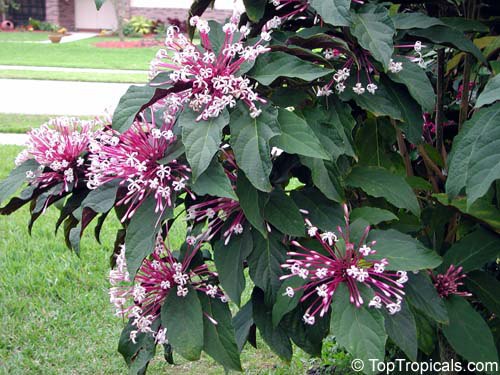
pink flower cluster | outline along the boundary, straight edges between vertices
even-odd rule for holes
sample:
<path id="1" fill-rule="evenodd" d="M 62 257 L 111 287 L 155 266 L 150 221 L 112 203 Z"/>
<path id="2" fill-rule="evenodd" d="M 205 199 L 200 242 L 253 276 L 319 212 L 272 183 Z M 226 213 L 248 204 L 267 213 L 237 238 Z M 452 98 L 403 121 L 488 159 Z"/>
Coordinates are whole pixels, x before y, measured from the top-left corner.
<path id="1" fill-rule="evenodd" d="M 447 271 L 443 274 L 438 274 L 436 275 L 432 273 L 431 274 L 435 287 L 438 293 L 441 298 L 446 298 L 452 295 L 456 295 L 466 297 L 471 296 L 471 294 L 467 292 L 462 292 L 458 291 L 458 288 L 463 285 L 462 279 L 466 278 L 466 274 L 462 273 L 463 268 L 461 266 L 457 268 L 453 265 L 450 265 Z"/>
<path id="2" fill-rule="evenodd" d="M 122 220 L 133 217 L 132 216 L 148 196 L 152 195 L 156 201 L 155 212 L 163 212 L 165 208 L 173 205 L 174 192 L 189 191 L 186 184 L 189 179 L 190 168 L 176 159 L 165 162 L 161 162 L 177 139 L 172 130 L 173 122 L 169 123 L 159 128 L 152 124 L 146 122 L 136 121 L 129 129 L 122 134 L 112 131 L 93 141 L 90 145 L 91 154 L 89 158 L 90 162 L 88 169 L 88 188 L 94 189 L 108 182 L 117 179 L 128 188 L 124 197 L 118 201 L 116 205 L 127 204 L 128 209 Z"/>
<path id="3" fill-rule="evenodd" d="M 228 244 L 233 234 L 237 235 L 243 233 L 243 226 L 246 220 L 242 209 L 238 201 L 225 197 L 215 197 L 193 205 L 188 208 L 187 220 L 191 220 L 197 223 L 207 220 L 207 229 L 203 235 L 211 239 L 219 232 L 228 220 L 232 220 L 228 227 L 223 233 L 226 245 Z M 238 167 L 235 161 L 233 153 L 222 149 L 221 151 L 225 158 L 226 165 L 224 169 L 226 174 L 231 182 L 234 190 L 236 184 Z"/>
<path id="4" fill-rule="evenodd" d="M 301 286 L 296 288 L 288 287 L 285 294 L 292 298 L 297 291 L 303 291 L 301 302 L 307 301 L 309 305 L 303 317 L 304 322 L 311 325 L 315 323 L 317 313 L 321 318 L 328 311 L 337 287 L 342 283 L 347 286 L 350 296 L 350 302 L 358 308 L 365 303 L 359 291 L 359 286 L 363 285 L 373 290 L 375 295 L 372 300 L 368 301 L 368 306 L 379 309 L 385 306 L 390 314 L 398 313 L 401 309 L 401 302 L 404 295 L 403 284 L 408 281 L 407 273 L 403 271 L 392 272 L 385 269 L 388 264 L 387 259 L 375 260 L 367 258 L 377 252 L 373 247 L 376 243 L 363 244 L 369 232 L 369 227 L 367 227 L 362 238 L 358 244 L 350 242 L 349 217 L 348 207 L 344 205 L 346 225 L 344 229 L 338 227 L 338 232 L 341 236 L 341 241 L 334 232 L 321 232 L 306 219 L 308 234 L 319 243 L 324 251 L 320 252 L 306 247 L 296 241 L 292 241 L 291 245 L 299 250 L 287 252 L 290 257 L 282 267 L 290 271 L 290 274 L 280 277 L 284 279 L 295 277 L 301 278 L 306 282 Z"/>
<path id="5" fill-rule="evenodd" d="M 174 26 L 168 29 L 166 40 L 166 49 L 161 49 L 151 63 L 150 77 L 154 78 L 162 71 L 170 71 L 169 78 L 165 83 L 175 84 L 181 83 L 188 88 L 172 93 L 165 99 L 170 107 L 174 104 L 178 109 L 186 102 L 195 111 L 200 113 L 198 120 L 216 117 L 227 107 L 234 107 L 237 100 L 241 100 L 249 107 L 252 117 L 257 117 L 261 112 L 255 102 L 266 102 L 255 93 L 249 79 L 245 78 L 238 74 L 243 64 L 255 60 L 257 56 L 269 50 L 261 44 L 270 39 L 270 32 L 267 28 L 262 32 L 260 40 L 253 45 L 244 46 L 243 41 L 250 32 L 247 27 L 243 26 L 238 30 L 239 17 L 232 17 L 230 22 L 223 26 L 225 37 L 223 44 L 217 52 L 209 37 L 210 27 L 207 21 L 195 16 L 190 19 L 190 23 L 199 30 L 201 41 L 201 46 L 195 45 Z"/>
<path id="6" fill-rule="evenodd" d="M 131 285 L 130 275 L 127 270 L 125 255 L 125 248 L 123 244 L 117 257 L 115 269 L 111 270 L 109 278 L 112 286 L 109 291 L 110 301 L 116 308 L 116 315 L 132 318 L 132 324 L 137 328 L 131 331 L 130 336 L 131 341 L 135 343 L 136 338 L 139 333 L 152 334 L 158 344 L 167 343 L 166 327 L 159 327 L 156 331 L 151 328 L 152 324 L 160 317 L 161 308 L 170 292 L 175 293 L 180 297 L 185 297 L 191 288 L 204 293 L 211 298 L 217 298 L 226 303 L 227 298 L 217 285 L 209 283 L 209 279 L 217 278 L 217 274 L 209 270 L 206 263 L 189 270 L 190 262 L 201 246 L 201 241 L 193 244 L 188 243 L 188 251 L 182 262 L 178 261 L 164 243 L 160 235 L 157 240 L 154 252 L 144 260 L 135 278 L 134 285 Z M 217 324 L 214 319 L 205 313 L 212 323 Z"/>
<path id="7" fill-rule="evenodd" d="M 61 192 L 70 190 L 73 186 L 77 186 L 79 179 L 84 177 L 84 157 L 88 150 L 89 145 L 104 126 L 100 121 L 86 121 L 75 118 L 66 118 L 62 117 L 53 119 L 39 127 L 28 132 L 27 148 L 19 154 L 16 160 L 16 166 L 29 159 L 34 159 L 40 166 L 38 171 L 28 171 L 26 175 L 27 179 L 43 188 L 60 183 L 64 184 Z"/>
<path id="8" fill-rule="evenodd" d="M 327 60 L 346 58 L 346 62 L 334 75 L 332 80 L 324 86 L 317 88 L 317 96 L 330 96 L 333 92 L 333 86 L 338 93 L 344 92 L 346 88 L 346 82 L 351 74 L 351 70 L 355 69 L 357 76 L 357 82 L 352 88 L 353 92 L 360 96 L 366 92 L 374 95 L 378 87 L 374 77 L 380 74 L 374 65 L 370 62 L 369 58 L 371 54 L 368 51 L 357 48 L 353 45 L 354 55 L 348 57 L 352 52 L 348 51 L 344 51 L 341 47 L 333 49 L 329 48 L 324 49 L 323 54 Z M 419 40 L 413 44 L 394 46 L 398 48 L 413 48 L 417 57 L 408 57 L 411 61 L 416 62 L 423 67 L 425 67 L 421 52 L 423 46 Z M 394 61 L 392 58 L 389 63 L 388 70 L 392 73 L 399 73 L 403 68 L 403 63 Z M 363 71 L 366 76 L 367 81 L 366 88 L 361 82 L 361 75 Z"/>

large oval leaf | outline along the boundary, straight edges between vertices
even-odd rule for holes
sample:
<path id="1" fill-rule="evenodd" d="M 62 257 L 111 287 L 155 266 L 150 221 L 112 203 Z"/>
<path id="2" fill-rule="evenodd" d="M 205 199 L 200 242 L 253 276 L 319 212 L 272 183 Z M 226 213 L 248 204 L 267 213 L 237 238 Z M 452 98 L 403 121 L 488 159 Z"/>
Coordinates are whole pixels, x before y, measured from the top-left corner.
<path id="1" fill-rule="evenodd" d="M 468 197 L 467 202 L 468 208 L 479 198 L 487 192 L 491 184 L 500 177 L 500 103 L 496 103 L 490 107 L 479 110 L 472 118 L 464 123 L 463 128 L 454 141 L 452 150 L 448 159 L 449 170 L 445 189 L 451 198 L 459 195 L 464 187 Z"/>
<path id="2" fill-rule="evenodd" d="M 421 242 L 410 236 L 393 229 L 387 230 L 374 230 L 369 233 L 368 241 L 376 240 L 375 248 L 377 253 L 369 257 L 376 259 L 386 258 L 389 263 L 386 268 L 393 270 L 401 270 L 414 271 L 422 269 L 437 267 L 442 261 L 441 257 L 434 251 L 425 247 Z"/>
<path id="3" fill-rule="evenodd" d="M 172 290 L 167 296 L 161 308 L 161 317 L 162 325 L 167 328 L 167 333 L 168 339 L 174 350 L 186 359 L 192 361 L 199 359 L 204 345 L 204 337 L 203 314 L 201 304 L 196 291 L 188 284 L 188 294 L 184 297 L 178 296 L 175 290 Z"/>

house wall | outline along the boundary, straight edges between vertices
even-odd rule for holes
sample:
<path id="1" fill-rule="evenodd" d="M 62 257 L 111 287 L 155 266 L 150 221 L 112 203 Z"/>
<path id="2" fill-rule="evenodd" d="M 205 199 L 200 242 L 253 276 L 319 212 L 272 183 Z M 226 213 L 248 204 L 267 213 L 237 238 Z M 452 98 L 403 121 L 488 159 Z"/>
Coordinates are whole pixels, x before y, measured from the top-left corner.
<path id="1" fill-rule="evenodd" d="M 155 20 L 159 19 L 165 22 L 169 18 L 176 18 L 182 21 L 186 20 L 188 15 L 188 9 L 169 8 L 130 7 L 130 16 L 141 15 L 151 19 Z M 221 22 L 225 20 L 226 18 L 231 16 L 232 12 L 227 10 L 215 10 L 209 9 L 204 14 L 204 18 L 210 19 L 214 19 Z"/>
<path id="2" fill-rule="evenodd" d="M 77 26 L 81 29 L 87 28 L 102 29 L 111 29 L 116 27 L 116 19 L 101 14 L 106 12 L 96 13 L 96 15 L 90 15 L 90 8 L 85 5 L 85 12 L 81 12 L 82 6 L 79 5 L 75 16 L 75 2 L 92 2 L 92 8 L 95 0 L 46 0 L 46 21 L 53 23 L 58 24 L 73 31 Z M 166 22 L 168 18 L 176 18 L 182 21 L 187 19 L 188 14 L 188 10 L 192 4 L 192 0 L 128 0 L 128 8 L 126 13 L 126 17 L 131 17 L 135 15 L 141 15 L 154 20 L 159 19 Z M 208 9 L 204 14 L 204 18 L 223 21 L 231 15 L 235 6 L 238 10 L 242 8 L 242 0 L 237 0 L 236 4 L 231 0 L 216 0 L 215 5 L 215 9 Z M 86 17 L 97 17 L 98 20 L 95 27 L 82 27 L 89 22 L 86 21 L 82 22 L 82 14 Z M 107 0 L 105 5 L 112 6 L 110 0 Z M 79 18 L 75 24 L 75 17 Z"/>

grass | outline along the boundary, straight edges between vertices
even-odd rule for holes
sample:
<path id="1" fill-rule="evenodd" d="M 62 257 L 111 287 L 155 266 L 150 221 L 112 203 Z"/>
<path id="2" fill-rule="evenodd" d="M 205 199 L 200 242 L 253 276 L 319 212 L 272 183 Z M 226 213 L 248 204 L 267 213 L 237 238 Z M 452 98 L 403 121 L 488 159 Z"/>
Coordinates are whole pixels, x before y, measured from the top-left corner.
<path id="1" fill-rule="evenodd" d="M 43 41 L 48 40 L 48 32 L 0 32 L 0 42 L 6 42 L 4 41 L 11 42 L 32 42 Z"/>
<path id="2" fill-rule="evenodd" d="M 21 134 L 25 133 L 33 128 L 39 127 L 42 124 L 46 122 L 51 118 L 57 117 L 57 115 L 36 115 L 16 114 L 12 114 L 0 113 L 0 133 L 19 133 Z M 85 119 L 90 119 L 93 117 L 87 116 L 80 116 L 80 118 Z"/>
<path id="3" fill-rule="evenodd" d="M 2 335 L 0 342 L 0 374 L 126 374 L 126 365 L 116 350 L 117 342 L 123 322 L 113 315 L 113 309 L 108 300 L 108 286 L 109 258 L 118 224 L 116 220 L 109 219 L 102 232 L 102 246 L 91 237 L 92 228 L 88 229 L 83 239 L 80 259 L 66 248 L 60 232 L 55 238 L 53 230 L 58 211 L 52 206 L 34 225 L 32 236 L 27 233 L 28 212 L 26 207 L 8 217 L 0 216 L 0 270 L 0 331 Z M 281 362 L 261 342 L 258 350 L 246 347 L 241 357 L 246 374 L 269 374 L 282 375 L 305 374 L 309 362 L 303 354 L 289 366 Z M 224 374 L 223 369 L 205 354 L 199 362 L 186 363 L 176 355 L 177 366 L 173 367 L 167 364 L 158 352 L 149 369 L 148 374 L 200 374 L 209 375 Z M 0 180 L 6 177 L 13 165 L 13 160 L 22 147 L 15 146 L 0 146 Z"/>
<path id="4" fill-rule="evenodd" d="M 64 81 L 102 82 L 127 83 L 147 83 L 147 74 L 143 73 L 133 74 L 93 73 L 67 72 L 38 71 L 28 70 L 0 70 L 0 78 L 21 79 L 53 80 Z"/>
<path id="5" fill-rule="evenodd" d="M 58 44 L 49 44 L 14 42 L 5 42 L 10 39 L 0 39 L 0 65 L 46 66 L 96 68 L 141 70 L 148 70 L 150 61 L 155 55 L 159 47 L 121 49 L 117 48 L 98 48 L 94 44 L 101 41 L 118 40 L 114 37 L 95 37 L 87 39 L 68 43 Z M 16 33 L 5 33 L 5 38 L 12 38 L 16 34 L 24 34 L 33 35 L 29 33 Z M 26 38 L 29 36 L 19 35 L 18 38 Z"/>

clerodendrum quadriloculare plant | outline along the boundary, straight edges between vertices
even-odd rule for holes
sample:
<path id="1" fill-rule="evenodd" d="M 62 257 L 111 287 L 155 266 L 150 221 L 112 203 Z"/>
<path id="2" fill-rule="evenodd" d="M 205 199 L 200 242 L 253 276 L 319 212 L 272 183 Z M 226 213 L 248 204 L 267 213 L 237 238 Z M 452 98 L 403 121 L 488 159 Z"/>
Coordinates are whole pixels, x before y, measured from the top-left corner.
<path id="1" fill-rule="evenodd" d="M 203 350 L 227 370 L 241 370 L 240 355 L 247 341 L 255 346 L 255 327 L 269 347 L 285 360 L 291 360 L 293 344 L 314 356 L 320 355 L 323 340 L 330 335 L 354 357 L 365 361 L 365 373 L 375 372 L 368 359 L 384 360 L 389 354 L 415 361 L 458 359 L 473 362 L 497 362 L 500 321 L 498 255 L 500 247 L 499 195 L 500 159 L 500 78 L 498 25 L 487 19 L 500 9 L 495 2 L 462 1 L 385 3 L 374 1 L 283 0 L 248 2 L 245 14 L 232 16 L 224 25 L 201 18 L 210 1 L 195 1 L 188 22 L 201 41 L 195 43 L 173 26 L 168 29 L 165 46 L 151 63 L 151 82 L 146 86 L 131 86 L 119 102 L 112 120 L 56 119 L 30 132 L 27 147 L 18 157 L 12 174 L 0 185 L 0 202 L 4 202 L 26 183 L 23 191 L 0 208 L 7 215 L 30 202 L 31 225 L 51 205 L 57 202 L 67 245 L 79 253 L 81 234 L 95 218 L 97 237 L 112 209 L 122 222 L 113 251 L 110 297 L 118 315 L 128 319 L 118 346 L 133 374 L 143 372 L 161 344 L 168 362 L 173 363 L 175 354 L 196 361 Z M 175 248 L 170 228 L 175 224 L 187 228 L 183 245 Z"/>

